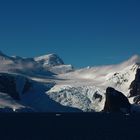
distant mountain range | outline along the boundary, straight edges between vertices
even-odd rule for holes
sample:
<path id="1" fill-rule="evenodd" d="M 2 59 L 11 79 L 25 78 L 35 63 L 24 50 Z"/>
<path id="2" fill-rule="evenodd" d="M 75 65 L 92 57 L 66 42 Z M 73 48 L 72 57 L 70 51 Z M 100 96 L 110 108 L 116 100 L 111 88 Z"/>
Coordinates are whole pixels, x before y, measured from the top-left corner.
<path id="1" fill-rule="evenodd" d="M 8 56 L 1 52 L 0 53 L 0 111 L 3 112 L 95 112 L 99 112 L 104 110 L 105 104 L 109 106 L 114 106 L 118 105 L 118 102 L 125 100 L 125 96 L 126 97 L 131 104 L 131 111 L 136 112 L 140 112 L 140 76 L 139 72 L 140 64 L 140 56 L 136 55 L 128 60 L 116 65 L 111 65 L 95 67 L 89 67 L 80 69 L 76 69 L 71 65 L 66 65 L 62 59 L 58 55 L 54 54 L 50 54 L 38 57 L 32 58 L 24 58 L 16 56 Z M 107 91 L 108 87 L 114 88 L 113 94 L 108 94 L 112 96 L 107 96 Z M 110 104 L 112 99 L 113 101 L 112 95 L 119 96 L 118 100 L 115 100 L 115 105 Z M 124 96 L 120 96 L 120 93 L 124 95 Z M 115 111 L 114 107 L 111 111 Z M 120 112 L 122 109 L 120 105 Z"/>

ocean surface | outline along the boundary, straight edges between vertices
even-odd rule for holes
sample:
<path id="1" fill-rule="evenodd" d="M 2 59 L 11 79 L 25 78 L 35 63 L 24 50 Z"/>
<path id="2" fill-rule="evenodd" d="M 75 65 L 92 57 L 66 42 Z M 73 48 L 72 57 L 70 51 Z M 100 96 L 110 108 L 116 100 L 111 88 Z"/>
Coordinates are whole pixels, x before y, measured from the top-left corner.
<path id="1" fill-rule="evenodd" d="M 68 140 L 122 140 L 129 140 L 127 139 L 134 140 L 139 140 L 140 138 L 140 114 L 125 115 L 121 114 L 113 113 L 115 114 L 97 113 L 4 113 L 6 114 L 2 113 L 0 115 L 0 139 L 2 140 L 6 139 L 13 140 L 22 140 L 20 139 L 28 140 L 32 140 L 36 139 L 41 140 L 59 140 L 63 139 Z"/>

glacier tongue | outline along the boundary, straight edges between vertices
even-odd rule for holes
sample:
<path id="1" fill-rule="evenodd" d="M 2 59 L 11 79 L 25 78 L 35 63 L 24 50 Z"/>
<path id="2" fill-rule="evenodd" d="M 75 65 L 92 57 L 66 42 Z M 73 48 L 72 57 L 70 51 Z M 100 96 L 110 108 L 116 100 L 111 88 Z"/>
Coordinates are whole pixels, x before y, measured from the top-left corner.
<path id="1" fill-rule="evenodd" d="M 104 91 L 102 91 L 96 87 L 92 86 L 86 86 L 74 87 L 67 85 L 57 85 L 49 91 L 47 93 L 50 97 L 51 98 L 57 102 L 61 103 L 62 105 L 67 106 L 78 108 L 86 112 L 89 111 L 96 111 L 98 112 L 102 110 L 103 109 L 105 100 Z M 99 96 L 95 96 L 96 93 Z"/>

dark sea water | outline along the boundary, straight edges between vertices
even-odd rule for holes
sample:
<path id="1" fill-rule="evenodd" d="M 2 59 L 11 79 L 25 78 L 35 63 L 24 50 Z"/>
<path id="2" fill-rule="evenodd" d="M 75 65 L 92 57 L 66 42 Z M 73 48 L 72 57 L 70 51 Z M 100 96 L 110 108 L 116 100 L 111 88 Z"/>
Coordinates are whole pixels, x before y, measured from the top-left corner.
<path id="1" fill-rule="evenodd" d="M 25 113 L 16 114 L 12 113 L 14 114 L 0 114 L 0 139 L 2 140 L 6 139 L 13 140 L 32 140 L 36 139 L 41 140 L 59 140 L 63 139 L 68 140 L 122 140 L 129 140 L 127 139 L 134 140 L 139 140 L 140 138 L 140 115 L 138 114 L 129 115 L 115 114 L 93 113 L 65 113 L 61 114 L 47 113 L 29 113 L 23 114 Z"/>

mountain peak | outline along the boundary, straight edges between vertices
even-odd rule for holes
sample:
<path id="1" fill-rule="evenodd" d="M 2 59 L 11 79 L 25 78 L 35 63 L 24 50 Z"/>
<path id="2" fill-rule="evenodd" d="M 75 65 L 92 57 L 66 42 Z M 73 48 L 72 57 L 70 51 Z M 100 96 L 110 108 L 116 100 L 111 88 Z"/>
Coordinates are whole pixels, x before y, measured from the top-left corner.
<path id="1" fill-rule="evenodd" d="M 53 53 L 53 54 L 44 55 L 39 57 L 37 57 L 36 56 L 35 61 L 40 62 L 45 66 L 47 65 L 48 66 L 55 66 L 62 65 L 65 63 L 63 61 L 58 55 Z"/>

